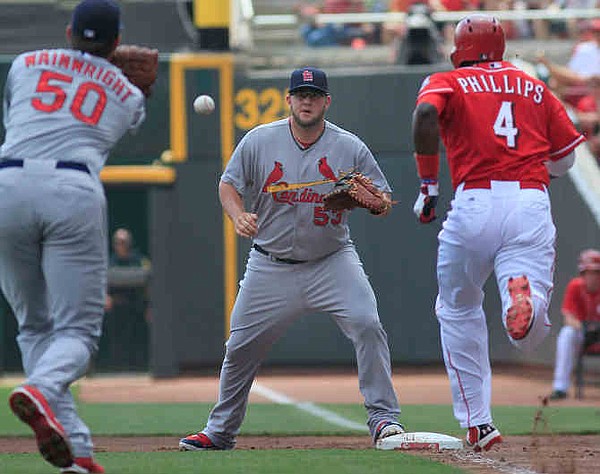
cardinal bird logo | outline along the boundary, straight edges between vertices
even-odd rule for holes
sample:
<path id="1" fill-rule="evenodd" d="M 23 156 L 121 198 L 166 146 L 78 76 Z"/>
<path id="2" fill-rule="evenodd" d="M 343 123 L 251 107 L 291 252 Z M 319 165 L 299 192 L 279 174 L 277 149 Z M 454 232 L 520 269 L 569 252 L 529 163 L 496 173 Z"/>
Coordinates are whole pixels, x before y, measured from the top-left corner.
<path id="1" fill-rule="evenodd" d="M 323 157 L 318 160 L 318 169 L 321 175 L 322 175 L 327 179 L 334 181 L 337 181 L 337 177 L 335 175 L 333 171 L 327 162 L 327 157 Z"/>
<path id="2" fill-rule="evenodd" d="M 283 176 L 283 166 L 281 162 L 275 161 L 273 170 L 270 173 L 266 180 L 262 189 L 262 192 L 268 192 L 267 189 L 270 185 L 279 181 L 280 181 Z"/>

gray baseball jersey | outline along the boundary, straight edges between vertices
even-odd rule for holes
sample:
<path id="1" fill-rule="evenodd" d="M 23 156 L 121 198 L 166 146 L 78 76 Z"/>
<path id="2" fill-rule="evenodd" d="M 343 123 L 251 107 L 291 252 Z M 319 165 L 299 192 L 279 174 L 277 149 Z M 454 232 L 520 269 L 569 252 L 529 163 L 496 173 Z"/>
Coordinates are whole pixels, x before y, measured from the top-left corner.
<path id="1" fill-rule="evenodd" d="M 137 128 L 145 117 L 144 99 L 141 92 L 105 59 L 73 50 L 58 49 L 27 52 L 16 57 L 9 71 L 4 98 L 5 141 L 0 149 L 0 193 L 2 197 L 2 209 L 0 213 L 0 286 L 18 321 L 19 331 L 18 339 L 27 384 L 37 387 L 45 397 L 66 431 L 76 457 L 90 457 L 93 450 L 90 432 L 78 414 L 68 386 L 85 373 L 101 333 L 106 287 L 107 260 L 106 199 L 98 175 L 112 146 L 129 130 Z"/>
<path id="2" fill-rule="evenodd" d="M 391 379 L 391 367 L 387 336 L 380 322 L 375 295 L 349 234 L 348 211 L 324 211 L 323 196 L 330 191 L 340 173 L 356 170 L 371 178 L 378 187 L 389 192 L 390 188 L 371 152 L 359 138 L 329 122 L 325 122 L 324 132 L 316 142 L 303 150 L 293 138 L 289 122 L 285 119 L 253 129 L 241 140 L 223 174 L 222 181 L 231 185 L 247 200 L 247 209 L 258 214 L 258 229 L 231 316 L 231 333 L 221 371 L 219 400 L 213 409 L 203 432 L 216 446 L 225 449 L 232 448 L 244 417 L 249 390 L 259 367 L 271 347 L 297 318 L 309 312 L 323 312 L 331 315 L 340 329 L 355 346 L 359 383 L 368 417 L 367 423 L 374 440 L 384 425 L 396 422 L 400 410 Z M 194 449 L 193 444 L 184 439 L 180 443 L 181 449 Z"/>
<path id="3" fill-rule="evenodd" d="M 278 257 L 302 260 L 314 260 L 334 252 L 349 242 L 348 211 L 325 211 L 323 207 L 323 196 L 333 188 L 333 181 L 341 173 L 356 169 L 372 179 L 375 185 L 384 191 L 391 192 L 390 187 L 368 147 L 355 135 L 329 122 L 325 121 L 325 129 L 318 141 L 307 149 L 300 148 L 292 136 L 288 119 L 260 126 L 247 133 L 236 148 L 222 176 L 222 180 L 234 186 L 239 193 L 245 197 L 250 211 L 258 214 L 258 233 L 254 239 L 256 243 Z M 269 192 L 269 187 L 283 184 L 282 191 Z"/>
<path id="4" fill-rule="evenodd" d="M 103 58 L 68 49 L 34 51 L 21 54 L 13 62 L 9 71 L 5 88 L 3 117 L 6 134 L 4 143 L 0 149 L 0 158 L 20 158 L 84 162 L 94 174 L 98 174 L 107 159 L 109 151 L 127 130 L 137 128 L 145 118 L 144 98 L 140 90 L 129 82 L 119 69 Z"/>

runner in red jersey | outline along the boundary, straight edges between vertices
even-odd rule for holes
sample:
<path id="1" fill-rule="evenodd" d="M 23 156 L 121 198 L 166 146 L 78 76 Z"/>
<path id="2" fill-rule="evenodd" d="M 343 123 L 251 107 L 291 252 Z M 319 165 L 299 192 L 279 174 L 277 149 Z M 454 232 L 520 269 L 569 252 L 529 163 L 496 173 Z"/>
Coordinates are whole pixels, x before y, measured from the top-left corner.
<path id="1" fill-rule="evenodd" d="M 416 164 L 422 186 L 413 210 L 422 223 L 433 222 L 438 197 L 439 141 L 444 143 L 455 195 L 439 236 L 437 267 L 438 287 L 436 314 L 440 324 L 441 344 L 452 392 L 454 413 L 461 426 L 467 429 L 467 443 L 477 451 L 489 449 L 502 439 L 491 417 L 491 374 L 486 318 L 483 308 L 483 285 L 494 271 L 502 302 L 502 319 L 511 342 L 520 349 L 532 350 L 546 337 L 550 328 L 547 312 L 552 290 L 556 231 L 552 218 L 548 187 L 551 177 L 563 176 L 574 163 L 574 149 L 585 140 L 576 130 L 561 104 L 543 82 L 528 75 L 503 59 L 505 40 L 503 29 L 497 19 L 484 14 L 472 14 L 460 21 L 456 28 L 451 58 L 455 70 L 433 74 L 425 79 L 419 92 L 413 118 L 413 136 Z"/>

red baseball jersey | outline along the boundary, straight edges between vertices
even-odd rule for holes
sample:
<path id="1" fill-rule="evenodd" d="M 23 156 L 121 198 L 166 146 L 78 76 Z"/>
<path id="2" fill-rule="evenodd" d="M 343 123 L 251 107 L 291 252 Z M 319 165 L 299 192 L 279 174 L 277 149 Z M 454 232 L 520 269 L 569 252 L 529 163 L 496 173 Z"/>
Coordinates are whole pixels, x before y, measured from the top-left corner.
<path id="1" fill-rule="evenodd" d="M 502 61 L 484 63 L 433 74 L 423 81 L 417 99 L 417 104 L 424 102 L 432 104 L 437 108 L 441 135 L 445 148 L 454 189 L 462 182 L 479 180 L 532 181 L 549 185 L 549 177 L 544 162 L 550 160 L 558 160 L 573 151 L 585 138 L 576 129 L 561 103 L 542 81 L 532 77 L 510 63 Z"/>
<path id="2" fill-rule="evenodd" d="M 581 321 L 600 321 L 600 291 L 591 294 L 586 288 L 585 282 L 582 277 L 576 277 L 571 280 L 567 286 L 562 304 L 562 311 L 571 314 Z"/>

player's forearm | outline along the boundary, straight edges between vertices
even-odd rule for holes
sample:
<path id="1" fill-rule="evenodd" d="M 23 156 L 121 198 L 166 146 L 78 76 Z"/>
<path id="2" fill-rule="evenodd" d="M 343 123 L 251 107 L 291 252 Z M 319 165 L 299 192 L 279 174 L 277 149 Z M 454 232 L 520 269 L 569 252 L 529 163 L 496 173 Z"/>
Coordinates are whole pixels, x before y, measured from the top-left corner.
<path id="1" fill-rule="evenodd" d="M 238 217 L 244 212 L 244 204 L 242 198 L 233 185 L 224 182 L 220 182 L 219 187 L 219 196 L 223 209 L 228 216 L 235 222 Z"/>
<path id="2" fill-rule="evenodd" d="M 412 129 L 413 141 L 416 153 L 426 155 L 434 155 L 438 153 L 439 147 L 439 128 L 438 123 L 437 110 L 433 105 L 426 103 L 421 103 L 416 108 L 413 114 Z"/>

